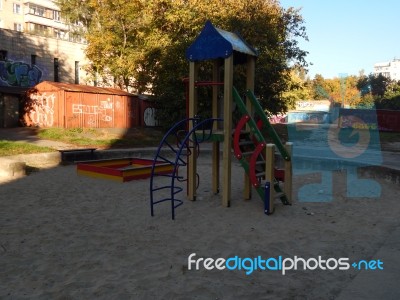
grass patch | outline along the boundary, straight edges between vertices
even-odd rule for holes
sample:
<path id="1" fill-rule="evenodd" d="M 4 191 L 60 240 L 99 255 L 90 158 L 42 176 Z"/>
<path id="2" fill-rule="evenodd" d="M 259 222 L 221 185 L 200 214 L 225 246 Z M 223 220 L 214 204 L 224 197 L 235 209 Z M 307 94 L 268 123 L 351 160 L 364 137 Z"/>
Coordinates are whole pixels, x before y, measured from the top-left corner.
<path id="1" fill-rule="evenodd" d="M 52 152 L 55 150 L 47 147 L 42 147 L 23 142 L 16 142 L 12 141 L 0 140 L 0 156 L 9 156 L 21 154 L 28 154 L 37 153 Z"/>
<path id="2" fill-rule="evenodd" d="M 38 135 L 39 138 L 63 142 L 79 146 L 103 148 L 123 148 L 157 146 L 163 136 L 160 130 L 152 128 L 133 128 L 126 130 L 87 128 L 73 128 L 69 129 L 59 128 L 46 128 L 39 130 Z"/>

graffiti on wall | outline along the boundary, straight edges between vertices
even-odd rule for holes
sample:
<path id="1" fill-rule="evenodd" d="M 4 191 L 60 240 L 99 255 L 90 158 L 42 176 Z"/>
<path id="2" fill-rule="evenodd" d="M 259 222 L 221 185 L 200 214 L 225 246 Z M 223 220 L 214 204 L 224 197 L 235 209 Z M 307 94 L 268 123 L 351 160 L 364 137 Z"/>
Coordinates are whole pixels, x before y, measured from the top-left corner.
<path id="1" fill-rule="evenodd" d="M 386 110 L 378 110 L 356 109 L 340 109 L 340 124 L 341 128 L 368 129 L 374 129 L 384 131 L 389 131 L 400 132 L 400 112 L 396 111 Z"/>
<path id="2" fill-rule="evenodd" d="M 158 123 L 155 117 L 155 108 L 151 107 L 148 107 L 144 110 L 143 115 L 143 119 L 146 126 L 157 126 L 158 124 Z"/>
<path id="3" fill-rule="evenodd" d="M 19 87 L 30 87 L 34 86 L 39 83 L 42 77 L 42 71 L 35 65 L 31 65 L 24 62 L 18 61 L 12 61 L 8 60 L 6 61 L 0 61 L 0 85 L 14 86 Z"/>
<path id="4" fill-rule="evenodd" d="M 300 101 L 296 101 L 296 105 L 295 110 L 298 111 L 305 111 L 303 110 L 310 111 L 323 111 L 327 112 L 330 111 L 331 103 L 329 100 L 308 100 L 310 101 L 304 100 L 298 100 Z"/>
<path id="5" fill-rule="evenodd" d="M 54 122 L 54 109 L 56 98 L 57 97 L 53 94 L 42 93 L 44 94 L 33 94 L 29 96 L 33 102 L 32 109 L 29 114 L 31 120 L 35 126 L 39 126 L 48 127 L 53 126 Z"/>
<path id="6" fill-rule="evenodd" d="M 302 122 L 307 123 L 320 124 L 329 123 L 329 114 L 324 112 L 289 112 L 287 116 L 287 122 L 290 123 L 297 123 Z"/>
<path id="7" fill-rule="evenodd" d="M 88 116 L 88 125 L 94 126 L 96 122 L 96 116 L 100 120 L 104 122 L 111 122 L 113 119 L 113 113 L 114 111 L 113 104 L 109 99 L 100 101 L 100 105 L 73 104 L 72 105 L 72 113 L 75 115 L 83 115 Z"/>
<path id="8" fill-rule="evenodd" d="M 278 115 L 273 115 L 269 117 L 269 120 L 271 124 L 287 123 L 285 122 L 287 122 L 286 117 L 287 119 L 287 115 L 285 114 L 276 114 Z"/>

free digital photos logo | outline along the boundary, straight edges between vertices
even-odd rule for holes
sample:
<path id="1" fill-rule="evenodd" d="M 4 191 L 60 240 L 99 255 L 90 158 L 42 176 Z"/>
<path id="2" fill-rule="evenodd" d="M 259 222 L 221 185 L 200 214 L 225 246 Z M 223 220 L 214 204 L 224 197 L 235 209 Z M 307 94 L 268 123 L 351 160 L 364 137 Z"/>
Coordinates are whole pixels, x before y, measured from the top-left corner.
<path id="1" fill-rule="evenodd" d="M 377 181 L 367 178 L 360 178 L 359 169 L 368 166 L 378 166 L 382 164 L 382 155 L 379 136 L 379 129 L 376 109 L 350 109 L 331 105 L 327 118 L 324 118 L 324 122 L 319 122 L 312 124 L 296 123 L 288 124 L 289 141 L 293 141 L 293 174 L 298 175 L 316 175 L 317 180 L 303 185 L 299 188 L 297 197 L 300 202 L 328 202 L 333 201 L 335 188 L 333 184 L 334 171 L 339 171 L 346 175 L 346 197 L 353 198 L 379 198 L 381 194 L 381 186 Z M 341 88 L 344 96 L 346 87 L 346 75 L 341 73 Z M 325 96 L 329 97 L 328 93 L 322 91 Z"/>

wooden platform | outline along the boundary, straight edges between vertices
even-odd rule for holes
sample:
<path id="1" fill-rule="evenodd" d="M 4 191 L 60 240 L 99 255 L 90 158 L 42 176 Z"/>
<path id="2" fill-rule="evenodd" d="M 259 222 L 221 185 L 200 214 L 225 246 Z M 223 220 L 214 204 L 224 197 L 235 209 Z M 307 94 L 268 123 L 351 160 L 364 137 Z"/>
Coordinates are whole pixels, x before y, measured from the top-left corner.
<path id="1" fill-rule="evenodd" d="M 125 182 L 140 179 L 145 179 L 150 177 L 153 160 L 149 159 L 133 158 L 121 158 L 117 159 L 96 160 L 77 162 L 77 174 L 97 178 L 109 179 L 121 182 Z M 172 173 L 174 166 L 168 163 L 162 162 L 157 162 L 155 170 L 158 174 L 167 174 Z"/>

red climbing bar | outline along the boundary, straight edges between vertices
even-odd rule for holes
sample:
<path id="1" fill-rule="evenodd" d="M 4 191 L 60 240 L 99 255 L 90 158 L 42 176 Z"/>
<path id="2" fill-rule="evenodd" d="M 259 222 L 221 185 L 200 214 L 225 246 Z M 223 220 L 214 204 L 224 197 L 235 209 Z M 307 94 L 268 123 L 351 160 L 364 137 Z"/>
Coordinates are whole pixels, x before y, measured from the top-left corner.
<path id="1" fill-rule="evenodd" d="M 234 153 L 236 157 L 236 158 L 240 160 L 242 158 L 242 154 L 239 143 L 240 143 L 240 139 L 241 133 L 243 129 L 246 125 L 246 123 L 250 120 L 250 116 L 248 115 L 244 115 L 240 120 L 237 125 L 235 129 L 233 140 L 233 143 Z"/>
<path id="2" fill-rule="evenodd" d="M 260 185 L 256 175 L 256 163 L 258 158 L 263 150 L 265 149 L 266 145 L 263 141 L 262 143 L 259 143 L 256 148 L 250 159 L 249 166 L 249 175 L 250 181 L 255 188 L 258 188 Z"/>

